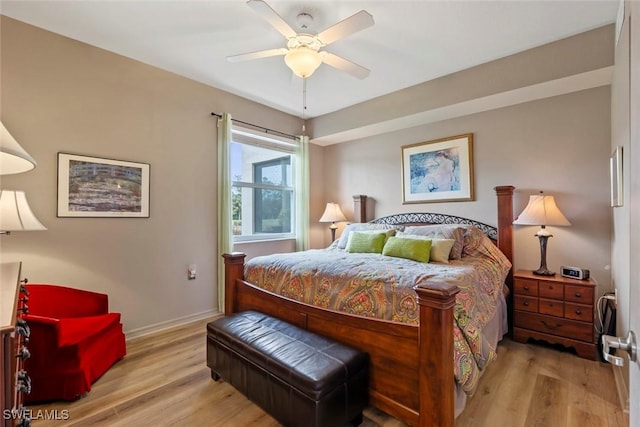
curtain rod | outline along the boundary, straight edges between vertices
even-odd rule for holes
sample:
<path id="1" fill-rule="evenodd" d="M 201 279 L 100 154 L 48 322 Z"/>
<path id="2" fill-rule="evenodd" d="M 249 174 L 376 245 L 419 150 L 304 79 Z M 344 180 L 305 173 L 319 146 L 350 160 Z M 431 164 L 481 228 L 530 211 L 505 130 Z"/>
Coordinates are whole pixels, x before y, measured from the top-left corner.
<path id="1" fill-rule="evenodd" d="M 232 118 L 232 121 L 235 122 L 255 128 L 263 131 L 268 134 L 270 133 L 273 134 L 290 138 L 295 140 L 297 137 L 289 134 L 274 130 L 250 123 L 235 119 Z M 222 115 L 214 112 L 212 112 L 211 115 L 220 118 L 222 117 Z"/>

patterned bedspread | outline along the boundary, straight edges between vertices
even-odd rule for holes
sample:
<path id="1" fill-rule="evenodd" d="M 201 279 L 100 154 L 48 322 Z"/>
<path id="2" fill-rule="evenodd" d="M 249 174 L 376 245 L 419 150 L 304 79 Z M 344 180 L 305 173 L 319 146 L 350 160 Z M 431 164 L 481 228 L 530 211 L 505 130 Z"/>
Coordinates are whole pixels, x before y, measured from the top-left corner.
<path id="1" fill-rule="evenodd" d="M 245 266 L 245 280 L 265 289 L 299 301 L 352 314 L 414 324 L 419 322 L 417 297 L 412 288 L 428 281 L 456 285 L 459 289 L 454 310 L 454 355 L 456 380 L 467 394 L 472 394 L 477 385 L 481 371 L 496 355 L 495 351 L 482 336 L 481 331 L 494 313 L 503 284 L 510 267 L 509 260 L 483 235 L 475 237 L 479 241 L 469 246 L 461 260 L 451 260 L 449 264 L 431 263 L 426 264 L 405 259 L 366 253 L 351 253 L 335 248 L 265 256 L 252 259 Z"/>

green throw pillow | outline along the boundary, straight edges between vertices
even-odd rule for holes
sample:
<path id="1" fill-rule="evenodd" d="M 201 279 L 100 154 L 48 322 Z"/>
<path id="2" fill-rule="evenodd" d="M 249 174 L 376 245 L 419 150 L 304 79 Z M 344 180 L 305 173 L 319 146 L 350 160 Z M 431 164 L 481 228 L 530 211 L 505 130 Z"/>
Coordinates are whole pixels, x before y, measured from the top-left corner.
<path id="1" fill-rule="evenodd" d="M 368 233 L 353 231 L 350 236 L 350 243 L 348 246 L 347 251 L 351 253 L 381 253 L 385 244 L 385 241 L 387 236 L 385 231 L 381 231 L 380 233 Z"/>
<path id="2" fill-rule="evenodd" d="M 408 239 L 397 237 L 390 237 L 384 247 L 382 253 L 384 255 L 395 257 L 403 258 L 425 263 L 429 262 L 432 240 L 412 239 Z"/>

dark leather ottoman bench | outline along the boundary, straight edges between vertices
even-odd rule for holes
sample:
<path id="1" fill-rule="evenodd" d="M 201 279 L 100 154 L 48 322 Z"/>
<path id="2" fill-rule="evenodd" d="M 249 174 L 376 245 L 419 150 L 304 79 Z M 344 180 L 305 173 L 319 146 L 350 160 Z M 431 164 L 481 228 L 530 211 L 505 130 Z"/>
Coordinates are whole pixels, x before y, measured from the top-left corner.
<path id="1" fill-rule="evenodd" d="M 245 311 L 215 320 L 207 324 L 207 364 L 214 380 L 223 379 L 229 383 L 285 426 L 318 427 L 342 427 L 349 424 L 358 425 L 362 422 L 362 412 L 368 401 L 368 358 L 367 354 L 266 315 L 253 311 Z"/>

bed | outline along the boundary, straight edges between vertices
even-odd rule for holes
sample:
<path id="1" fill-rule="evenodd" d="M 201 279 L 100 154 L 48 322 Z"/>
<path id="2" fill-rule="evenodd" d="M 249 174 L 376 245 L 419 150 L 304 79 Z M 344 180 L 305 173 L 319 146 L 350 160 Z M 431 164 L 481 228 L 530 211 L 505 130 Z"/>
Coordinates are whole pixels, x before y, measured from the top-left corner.
<path id="1" fill-rule="evenodd" d="M 456 280 L 437 280 L 429 275 L 420 279 L 413 288 L 416 304 L 415 313 L 406 316 L 416 318 L 407 320 L 396 312 L 384 320 L 341 311 L 326 303 L 323 307 L 303 302 L 293 292 L 284 296 L 251 283 L 245 275 L 244 253 L 223 254 L 225 261 L 225 314 L 251 309 L 260 311 L 368 352 L 371 360 L 369 388 L 370 404 L 412 426 L 455 426 L 456 402 L 460 386 L 453 378 L 459 374 L 459 361 L 451 355 L 459 355 L 460 334 L 455 325 L 461 301 L 456 304 L 456 298 L 462 298 L 467 292 L 461 292 Z M 493 240 L 509 263 L 512 259 L 513 237 L 512 231 L 514 186 L 496 187 L 498 215 L 496 228 L 468 219 L 438 214 L 402 214 L 389 216 L 370 222 L 377 224 L 412 226 L 442 222 L 471 225 L 480 230 Z M 364 198 L 358 198 L 355 204 L 356 215 L 364 222 L 366 215 Z M 511 290 L 511 271 L 506 273 L 505 284 Z M 478 382 L 476 377 L 467 386 L 472 390 Z M 255 273 L 250 268 L 248 275 L 258 281 Z M 342 257 L 338 252 L 331 256 Z"/>

